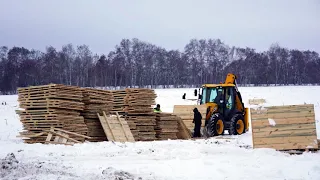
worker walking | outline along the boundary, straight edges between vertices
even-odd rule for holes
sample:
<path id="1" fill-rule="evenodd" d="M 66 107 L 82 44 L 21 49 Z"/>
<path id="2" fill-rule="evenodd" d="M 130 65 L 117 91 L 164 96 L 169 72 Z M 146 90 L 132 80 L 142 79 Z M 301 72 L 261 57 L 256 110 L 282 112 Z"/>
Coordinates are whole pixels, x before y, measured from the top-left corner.
<path id="1" fill-rule="evenodd" d="M 202 116 L 200 112 L 199 112 L 197 108 L 195 108 L 193 109 L 194 115 L 193 123 L 195 124 L 194 128 L 194 132 L 193 137 L 201 137 L 201 135 L 200 131 L 202 122 L 201 119 L 202 121 Z"/>
<path id="2" fill-rule="evenodd" d="M 156 104 L 158 105 L 154 108 L 154 112 L 158 112 L 157 113 L 161 112 L 160 105 L 161 104 Z"/>

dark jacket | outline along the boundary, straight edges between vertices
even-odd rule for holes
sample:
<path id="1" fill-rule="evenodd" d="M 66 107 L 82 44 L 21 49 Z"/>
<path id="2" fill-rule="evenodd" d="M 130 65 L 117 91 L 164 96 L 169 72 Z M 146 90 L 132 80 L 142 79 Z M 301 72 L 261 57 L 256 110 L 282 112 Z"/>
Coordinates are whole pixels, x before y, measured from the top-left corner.
<path id="1" fill-rule="evenodd" d="M 198 126 L 196 125 L 201 126 L 202 122 L 201 119 L 202 121 L 202 116 L 200 112 L 199 112 L 197 108 L 194 108 L 193 113 L 194 111 L 194 115 L 193 122 L 196 126 Z"/>

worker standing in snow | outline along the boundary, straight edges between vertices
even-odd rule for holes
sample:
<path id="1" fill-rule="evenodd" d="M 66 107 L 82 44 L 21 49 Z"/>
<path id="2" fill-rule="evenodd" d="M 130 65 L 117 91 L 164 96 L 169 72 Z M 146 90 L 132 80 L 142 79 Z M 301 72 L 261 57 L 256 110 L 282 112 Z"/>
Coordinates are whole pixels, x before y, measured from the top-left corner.
<path id="1" fill-rule="evenodd" d="M 157 113 L 161 112 L 160 105 L 161 104 L 156 104 L 158 105 L 154 108 L 154 112 L 158 112 Z"/>
<path id="2" fill-rule="evenodd" d="M 193 137 L 201 137 L 201 135 L 200 131 L 202 122 L 201 119 L 202 121 L 202 116 L 200 112 L 199 112 L 197 108 L 195 108 L 193 109 L 194 115 L 193 123 L 195 124 L 194 128 L 194 132 Z"/>

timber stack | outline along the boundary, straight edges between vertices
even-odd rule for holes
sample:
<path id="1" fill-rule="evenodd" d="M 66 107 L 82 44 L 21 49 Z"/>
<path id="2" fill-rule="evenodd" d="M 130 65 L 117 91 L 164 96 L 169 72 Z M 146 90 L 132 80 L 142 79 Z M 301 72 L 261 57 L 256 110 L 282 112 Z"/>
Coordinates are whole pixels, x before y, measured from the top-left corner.
<path id="1" fill-rule="evenodd" d="M 107 141 L 107 138 L 99 120 L 97 113 L 102 114 L 104 111 L 107 115 L 112 110 L 113 106 L 113 96 L 112 91 L 104 90 L 89 88 L 82 88 L 83 94 L 84 109 L 81 113 L 88 128 L 88 132 L 87 136 L 88 136 L 92 137 L 87 141 L 96 142 L 103 141 Z"/>
<path id="2" fill-rule="evenodd" d="M 144 141 L 155 140 L 156 138 L 155 125 L 156 127 L 156 117 L 151 106 L 155 104 L 156 93 L 151 89 L 145 89 L 141 88 L 137 89 L 133 88 L 127 88 L 126 91 L 126 95 L 124 99 L 124 103 L 125 105 L 124 110 L 126 114 L 126 119 L 128 122 L 131 131 L 136 141 Z"/>
<path id="3" fill-rule="evenodd" d="M 45 135 L 32 137 L 32 135 L 46 131 L 50 131 L 51 128 L 60 128 L 64 130 L 77 133 L 83 135 L 87 134 L 88 130 L 83 117 L 79 115 L 84 108 L 84 103 L 82 102 L 83 96 L 81 89 L 76 86 L 68 86 L 57 84 L 48 84 L 50 85 L 34 86 L 23 88 L 18 88 L 18 101 L 21 106 L 19 107 L 25 109 L 17 112 L 20 116 L 20 121 L 22 122 L 24 131 L 19 133 L 22 136 L 29 137 L 29 139 L 23 139 L 27 143 L 43 143 L 47 140 Z M 70 138 L 73 138 L 78 141 L 83 141 L 86 139 L 82 136 L 70 135 Z"/>
<path id="4" fill-rule="evenodd" d="M 177 116 L 170 113 L 156 113 L 156 128 L 155 126 L 156 134 L 156 138 L 160 140 L 175 139 L 177 139 L 178 127 L 178 120 L 179 120 Z"/>
<path id="5" fill-rule="evenodd" d="M 300 105 L 295 105 L 275 106 L 259 108 L 250 110 L 251 114 L 252 134 L 253 144 L 253 148 L 271 148 L 282 151 L 301 150 L 305 151 L 308 150 L 315 150 L 319 149 L 317 139 L 314 106 L 313 104 L 302 104 Z"/>

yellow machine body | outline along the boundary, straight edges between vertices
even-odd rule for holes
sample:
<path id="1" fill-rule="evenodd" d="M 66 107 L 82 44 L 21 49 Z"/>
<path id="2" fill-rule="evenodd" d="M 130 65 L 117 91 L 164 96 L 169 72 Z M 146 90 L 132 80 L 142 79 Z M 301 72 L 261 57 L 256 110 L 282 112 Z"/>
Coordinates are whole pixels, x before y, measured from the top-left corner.
<path id="1" fill-rule="evenodd" d="M 199 96 L 200 104 L 204 104 L 207 106 L 206 123 L 206 127 L 208 121 L 215 135 L 220 135 L 222 130 L 228 130 L 234 134 L 241 134 L 246 132 L 249 128 L 248 108 L 245 108 L 242 100 L 241 95 L 237 88 L 236 79 L 237 78 L 233 73 L 229 73 L 226 78 L 224 83 L 216 84 L 203 84 L 201 88 L 203 93 Z M 219 101 L 217 100 L 218 96 L 223 98 Z M 223 124 L 220 123 L 223 118 Z M 214 121 L 213 124 L 209 121 Z M 220 117 L 212 117 L 214 116 L 218 116 Z"/>

